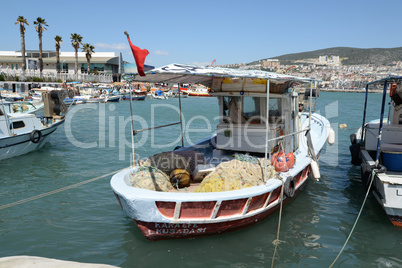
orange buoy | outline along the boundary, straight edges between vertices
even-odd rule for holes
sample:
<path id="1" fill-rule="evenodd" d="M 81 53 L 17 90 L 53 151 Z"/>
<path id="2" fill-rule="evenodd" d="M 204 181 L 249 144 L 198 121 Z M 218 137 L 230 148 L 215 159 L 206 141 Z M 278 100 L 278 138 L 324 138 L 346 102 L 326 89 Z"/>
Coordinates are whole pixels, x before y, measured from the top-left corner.
<path id="1" fill-rule="evenodd" d="M 190 183 L 190 175 L 188 171 L 184 169 L 174 169 L 170 174 L 170 181 L 174 187 L 180 187 L 178 188 L 187 187 Z"/>
<path id="2" fill-rule="evenodd" d="M 294 165 L 294 157 L 293 152 L 287 153 L 289 154 L 285 154 L 283 150 L 281 150 L 273 155 L 271 159 L 271 163 L 274 167 L 277 172 L 285 172 L 292 168 Z"/>

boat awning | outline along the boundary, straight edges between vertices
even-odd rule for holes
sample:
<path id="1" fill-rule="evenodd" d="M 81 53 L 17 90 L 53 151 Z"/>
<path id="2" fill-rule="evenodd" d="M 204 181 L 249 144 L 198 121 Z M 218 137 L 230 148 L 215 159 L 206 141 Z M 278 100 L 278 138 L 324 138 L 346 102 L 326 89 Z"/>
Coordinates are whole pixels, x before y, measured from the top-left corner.
<path id="1" fill-rule="evenodd" d="M 386 81 L 388 84 L 393 83 L 401 83 L 402 81 L 402 76 L 390 76 L 382 79 L 367 83 L 367 85 L 375 85 L 384 84 Z"/>
<path id="2" fill-rule="evenodd" d="M 195 83 L 204 85 L 210 87 L 214 78 L 256 78 L 260 79 L 273 80 L 277 82 L 288 82 L 307 83 L 317 80 L 309 78 L 298 77 L 258 70 L 244 70 L 225 68 L 217 67 L 199 66 L 180 64 L 172 64 L 161 67 L 145 72 L 146 76 L 135 75 L 133 81 L 155 83 L 177 83 L 186 84 Z"/>

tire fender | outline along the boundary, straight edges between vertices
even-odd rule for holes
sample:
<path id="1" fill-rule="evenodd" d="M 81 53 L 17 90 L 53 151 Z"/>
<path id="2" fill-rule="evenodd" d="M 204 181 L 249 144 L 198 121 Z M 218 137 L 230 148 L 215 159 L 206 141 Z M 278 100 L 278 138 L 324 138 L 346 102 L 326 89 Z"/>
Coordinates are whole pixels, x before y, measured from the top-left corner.
<path id="1" fill-rule="evenodd" d="M 294 196 L 295 192 L 295 183 L 294 178 L 289 176 L 286 180 L 284 184 L 284 193 L 287 197 L 292 198 Z"/>
<path id="2" fill-rule="evenodd" d="M 37 144 L 35 143 L 39 143 L 42 139 L 42 132 L 39 130 L 33 130 L 30 134 L 30 140 L 31 142 Z"/>

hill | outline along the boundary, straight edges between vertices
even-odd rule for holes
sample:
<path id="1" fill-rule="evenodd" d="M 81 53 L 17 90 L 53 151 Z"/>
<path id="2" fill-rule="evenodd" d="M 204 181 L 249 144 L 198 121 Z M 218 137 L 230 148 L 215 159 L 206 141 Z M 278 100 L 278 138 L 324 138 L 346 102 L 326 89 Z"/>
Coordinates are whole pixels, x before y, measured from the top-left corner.
<path id="1" fill-rule="evenodd" d="M 318 50 L 307 52 L 288 54 L 280 56 L 269 58 L 270 59 L 279 59 L 283 65 L 287 63 L 291 64 L 296 60 L 300 61 L 314 58 L 318 59 L 319 55 L 320 56 L 330 55 L 339 56 L 342 61 L 342 65 L 356 65 L 365 64 L 388 65 L 392 65 L 392 61 L 402 61 L 402 47 L 392 48 L 372 48 L 366 49 L 347 47 L 333 47 L 335 48 L 330 48 Z"/>

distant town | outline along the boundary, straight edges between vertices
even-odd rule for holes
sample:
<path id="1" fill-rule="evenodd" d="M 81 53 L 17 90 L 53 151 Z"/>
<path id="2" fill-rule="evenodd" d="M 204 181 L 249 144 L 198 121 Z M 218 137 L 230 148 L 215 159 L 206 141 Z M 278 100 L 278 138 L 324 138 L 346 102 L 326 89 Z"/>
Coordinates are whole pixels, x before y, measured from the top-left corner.
<path id="1" fill-rule="evenodd" d="M 260 60 L 257 64 L 248 64 L 244 63 L 238 64 L 218 65 L 221 67 L 225 67 L 243 69 L 256 69 L 304 77 L 314 78 L 321 81 L 320 87 L 325 90 L 350 90 L 354 91 L 363 89 L 367 82 L 378 80 L 391 75 L 395 75 L 402 76 L 402 61 L 398 61 L 390 62 L 389 66 L 371 64 L 351 65 L 342 65 L 342 59 L 340 56 L 332 55 L 327 55 L 310 59 L 298 60 L 294 60 L 291 65 L 287 63 L 290 61 L 284 61 L 288 64 L 281 64 L 281 60 L 275 59 Z"/>

